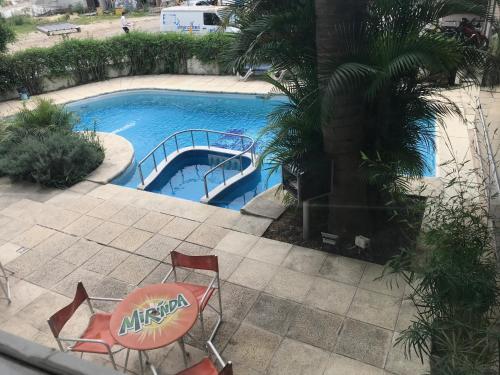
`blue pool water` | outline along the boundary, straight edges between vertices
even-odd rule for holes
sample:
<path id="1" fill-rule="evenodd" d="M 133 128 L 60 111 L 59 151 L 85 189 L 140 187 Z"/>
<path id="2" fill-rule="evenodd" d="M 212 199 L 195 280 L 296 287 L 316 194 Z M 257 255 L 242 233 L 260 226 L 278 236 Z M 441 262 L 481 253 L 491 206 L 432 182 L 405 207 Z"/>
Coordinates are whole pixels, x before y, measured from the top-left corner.
<path id="1" fill-rule="evenodd" d="M 194 128 L 208 129 L 247 135 L 257 140 L 261 129 L 267 124 L 267 116 L 275 107 L 283 102 L 283 98 L 266 99 L 250 95 L 211 94 L 186 92 L 174 92 L 162 90 L 139 90 L 103 95 L 69 104 L 68 108 L 77 113 L 80 118 L 80 129 L 95 129 L 99 131 L 115 133 L 129 140 L 134 147 L 136 162 L 140 160 L 165 138 L 178 131 Z M 267 169 L 269 165 L 264 163 L 260 173 L 256 173 L 230 189 L 222 196 L 217 198 L 213 204 L 223 207 L 238 210 L 259 193 L 281 182 L 281 173 L 270 174 Z M 161 187 L 156 184 L 147 189 L 169 195 L 198 201 L 203 194 L 203 185 L 195 187 L 196 181 L 209 167 L 186 165 L 181 172 L 173 176 L 172 184 Z M 140 178 L 135 165 L 113 182 L 120 185 L 135 188 L 140 184 Z M 239 140 L 229 137 L 210 135 L 211 145 L 239 147 Z M 222 182 L 222 177 L 215 174 L 209 181 L 209 191 Z M 190 145 L 191 139 L 189 133 L 179 138 L 179 147 Z M 154 168 L 151 162 L 144 165 L 144 177 Z M 257 143 L 257 154 L 267 139 L 264 135 Z M 195 135 L 195 141 L 205 145 L 204 134 Z M 167 153 L 175 150 L 175 143 L 167 146 Z M 160 179 L 165 183 L 164 174 Z"/>
<path id="2" fill-rule="evenodd" d="M 278 97 L 266 99 L 250 95 L 238 95 L 168 91 L 164 90 L 137 90 L 104 95 L 69 104 L 68 108 L 78 114 L 80 118 L 79 129 L 92 129 L 119 134 L 131 142 L 135 151 L 135 162 L 139 161 L 164 139 L 175 132 L 194 128 L 215 130 L 246 135 L 257 139 L 262 128 L 266 125 L 268 114 L 286 99 Z M 147 189 L 164 194 L 197 201 L 205 193 L 201 177 L 213 163 L 186 159 L 176 173 L 164 173 Z M 265 162 L 259 173 L 255 173 L 229 188 L 212 203 L 218 206 L 238 210 L 259 193 L 281 182 L 281 172 L 270 174 L 267 169 L 269 165 Z M 135 189 L 140 184 L 140 177 L 135 164 L 124 174 L 112 182 Z M 215 146 L 237 148 L 239 140 L 230 137 L 210 135 L 210 143 Z M 435 154 L 433 150 L 424 146 L 428 168 L 425 176 L 435 176 Z M 222 177 L 220 173 L 210 176 L 208 183 L 209 191 L 222 182 Z M 179 138 L 179 147 L 191 145 L 191 137 L 188 133 Z M 256 150 L 259 154 L 268 139 L 264 136 L 258 139 Z M 153 170 L 152 160 L 144 165 L 144 177 Z M 199 144 L 206 144 L 205 135 L 194 135 Z M 175 151 L 175 145 L 173 141 L 167 148 L 167 153 Z"/>

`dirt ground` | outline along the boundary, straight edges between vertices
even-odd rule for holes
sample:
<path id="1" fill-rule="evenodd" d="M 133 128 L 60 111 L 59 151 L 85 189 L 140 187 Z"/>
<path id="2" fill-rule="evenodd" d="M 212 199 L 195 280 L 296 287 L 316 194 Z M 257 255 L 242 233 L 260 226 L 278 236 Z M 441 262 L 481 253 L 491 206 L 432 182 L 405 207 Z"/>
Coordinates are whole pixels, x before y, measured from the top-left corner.
<path id="1" fill-rule="evenodd" d="M 119 19 L 115 19 L 111 21 L 98 22 L 86 25 L 81 25 L 81 32 L 69 34 L 69 38 L 76 38 L 80 39 L 87 38 L 95 38 L 97 39 L 109 37 L 123 33 Z M 48 36 L 41 32 L 37 31 L 19 35 L 17 40 L 13 44 L 9 45 L 9 52 L 13 52 L 35 47 L 48 47 L 61 41 L 63 37 L 56 35 L 52 36 Z M 137 30 L 151 32 L 159 32 L 160 26 L 160 14 L 157 15 L 130 19 L 128 20 L 134 23 L 132 30 Z"/>

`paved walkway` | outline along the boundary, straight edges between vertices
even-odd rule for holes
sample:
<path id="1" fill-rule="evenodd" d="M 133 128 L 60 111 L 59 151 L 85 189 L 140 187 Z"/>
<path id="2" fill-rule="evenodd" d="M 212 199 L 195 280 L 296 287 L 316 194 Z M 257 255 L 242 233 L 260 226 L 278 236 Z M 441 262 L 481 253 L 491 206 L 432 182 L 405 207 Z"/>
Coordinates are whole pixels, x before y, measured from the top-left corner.
<path id="1" fill-rule="evenodd" d="M 226 358 L 235 362 L 236 374 L 326 374 L 330 375 L 363 374 L 420 374 L 425 371 L 418 362 L 405 360 L 401 351 L 391 346 L 397 334 L 409 323 L 413 310 L 410 304 L 403 300 L 405 289 L 403 284 L 389 288 L 384 281 L 375 281 L 383 269 L 379 266 L 259 237 L 271 223 L 269 219 L 245 216 L 238 212 L 113 185 L 101 185 L 86 181 L 64 191 L 37 188 L 29 184 L 13 184 L 2 178 L 0 185 L 0 259 L 14 275 L 12 305 L 0 304 L 0 328 L 43 344 L 56 347 L 45 320 L 56 310 L 69 302 L 78 280 L 82 280 L 92 295 L 122 297 L 138 286 L 159 282 L 169 269 L 169 252 L 174 250 L 193 255 L 218 254 L 221 268 L 222 294 L 225 320 L 215 342 Z M 178 347 L 174 345 L 152 353 L 163 374 L 174 374 L 182 363 Z M 85 322 L 87 309 L 83 309 L 67 334 L 82 332 Z M 205 282 L 208 276 L 194 272 L 183 272 L 182 277 L 192 282 Z M 189 347 L 194 362 L 204 353 L 198 348 Z M 106 362 L 101 355 L 89 359 Z M 100 306 L 108 311 L 113 306 Z"/>
<path id="2" fill-rule="evenodd" d="M 414 313 L 414 306 L 404 299 L 407 287 L 401 282 L 388 287 L 388 280 L 375 280 L 382 272 L 381 266 L 261 238 L 272 220 L 242 214 L 238 212 L 122 187 L 85 181 L 65 191 L 38 188 L 30 184 L 11 184 L 7 179 L 0 179 L 0 260 L 14 273 L 13 304 L 0 306 L 0 328 L 46 345 L 56 346 L 45 321 L 54 311 L 68 303 L 74 292 L 77 281 L 82 280 L 93 295 L 122 297 L 138 286 L 159 282 L 169 269 L 169 252 L 175 249 L 188 254 L 218 254 L 223 282 L 222 295 L 225 320 L 215 342 L 226 358 L 233 361 L 238 375 L 278 374 L 339 375 L 417 375 L 427 370 L 417 361 L 406 360 L 400 348 L 393 347 L 394 339 L 409 323 Z M 232 77 L 162 75 L 120 78 L 72 88 L 43 95 L 61 103 L 118 90 L 150 88 L 265 94 L 271 89 L 268 84 L 256 81 L 243 83 Z M 449 151 L 444 145 L 449 138 L 463 157 L 469 157 L 468 128 L 455 118 L 447 122 L 448 137 L 440 136 L 438 140 L 438 160 L 444 161 Z M 182 362 L 178 346 L 174 346 L 153 352 L 152 358 L 163 374 L 175 374 Z M 0 114 L 12 114 L 21 106 L 19 101 L 0 103 Z M 86 321 L 85 308 L 67 333 L 80 333 Z M 192 282 L 205 282 L 206 274 L 186 271 L 181 277 Z M 190 349 L 193 363 L 204 353 L 193 345 Z M 109 365 L 104 358 L 96 356 L 87 358 Z M 460 101 L 464 94 L 453 93 Z M 109 310 L 113 307 L 102 305 L 102 309 Z M 120 355 L 119 362 L 123 364 L 124 356 Z M 134 369 L 139 365 L 134 357 Z"/>
<path id="3" fill-rule="evenodd" d="M 61 104 L 83 99 L 102 94 L 120 91 L 138 89 L 161 89 L 191 91 L 197 91 L 219 93 L 232 93 L 266 95 L 271 91 L 273 87 L 269 83 L 257 80 L 250 80 L 246 82 L 242 82 L 234 76 L 187 75 L 176 75 L 166 74 L 164 75 L 155 75 L 123 77 L 77 86 L 32 97 L 32 98 L 25 103 L 29 107 L 34 105 L 35 99 L 39 97 L 51 99 L 56 103 Z M 12 115 L 22 108 L 23 102 L 19 100 L 11 100 L 9 101 L 0 102 L 0 117 Z"/>

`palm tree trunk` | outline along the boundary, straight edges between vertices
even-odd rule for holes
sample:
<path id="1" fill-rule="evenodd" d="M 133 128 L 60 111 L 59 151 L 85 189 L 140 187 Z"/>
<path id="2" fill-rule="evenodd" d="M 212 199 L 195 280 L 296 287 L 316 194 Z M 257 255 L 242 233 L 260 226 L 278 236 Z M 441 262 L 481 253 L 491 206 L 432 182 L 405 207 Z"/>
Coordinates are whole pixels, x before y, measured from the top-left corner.
<path id="1" fill-rule="evenodd" d="M 335 98 L 334 103 L 325 103 L 322 107 L 322 129 L 325 152 L 331 160 L 333 165 L 332 188 L 333 192 L 330 204 L 329 230 L 337 234 L 343 235 L 351 239 L 353 235 L 362 234 L 369 235 L 371 222 L 368 210 L 368 189 L 360 171 L 362 145 L 364 141 L 363 126 L 365 119 L 362 109 L 361 100 L 353 94 Z M 316 32 L 317 54 L 320 78 L 325 73 L 323 69 L 332 58 L 338 57 L 342 50 L 341 43 L 332 25 L 345 23 L 351 25 L 355 23 L 360 23 L 366 13 L 368 0 L 315 0 L 316 12 Z"/>

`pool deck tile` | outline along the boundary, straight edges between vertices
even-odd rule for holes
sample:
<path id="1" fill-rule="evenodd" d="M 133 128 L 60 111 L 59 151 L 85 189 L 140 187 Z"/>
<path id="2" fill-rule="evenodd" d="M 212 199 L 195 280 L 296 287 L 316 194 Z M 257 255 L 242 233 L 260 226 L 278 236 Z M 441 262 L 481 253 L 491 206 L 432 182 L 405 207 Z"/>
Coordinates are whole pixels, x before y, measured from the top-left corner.
<path id="1" fill-rule="evenodd" d="M 417 374 L 422 368 L 404 358 L 392 345 L 398 332 L 409 324 L 415 311 L 410 302 L 403 299 L 406 287 L 403 282 L 388 288 L 386 276 L 379 281 L 382 270 L 380 266 L 261 238 L 273 220 L 106 183 L 111 176 L 127 166 L 133 154 L 117 137 L 104 136 L 102 140 L 109 158 L 102 168 L 95 172 L 92 179 L 101 183 L 85 181 L 65 191 L 43 188 L 27 183 L 14 183 L 0 177 L 0 252 L 0 258 L 12 275 L 13 303 L 9 306 L 0 300 L 0 328 L 53 347 L 46 320 L 54 311 L 68 303 L 80 279 L 93 295 L 121 298 L 138 286 L 159 282 L 170 269 L 170 251 L 174 249 L 190 255 L 215 254 L 219 256 L 222 284 L 222 297 L 225 322 L 215 340 L 225 359 L 233 361 L 237 373 L 243 375 L 297 374 L 346 375 Z M 267 93 L 270 85 L 258 81 L 242 82 L 232 77 L 162 75 L 145 77 L 126 77 L 67 89 L 44 95 L 62 102 L 118 90 L 140 88 L 164 88 L 238 92 Z M 178 345 L 154 353 L 155 364 L 167 374 L 174 373 L 181 362 Z M 179 269 L 179 277 L 190 282 L 208 282 L 206 273 Z M 0 103 L 0 113 L 6 108 L 13 113 L 21 102 Z M 192 362 L 205 354 L 197 348 L 190 347 Z M 78 315 L 74 328 L 80 330 L 87 317 Z M 98 309 L 113 311 L 114 304 L 100 303 Z M 94 355 L 91 359 L 109 367 L 106 360 Z M 207 312 L 207 324 L 213 324 L 214 316 Z M 36 319 L 29 321 L 35 311 Z M 124 364 L 122 354 L 118 362 Z"/>

